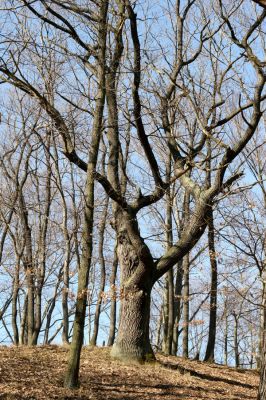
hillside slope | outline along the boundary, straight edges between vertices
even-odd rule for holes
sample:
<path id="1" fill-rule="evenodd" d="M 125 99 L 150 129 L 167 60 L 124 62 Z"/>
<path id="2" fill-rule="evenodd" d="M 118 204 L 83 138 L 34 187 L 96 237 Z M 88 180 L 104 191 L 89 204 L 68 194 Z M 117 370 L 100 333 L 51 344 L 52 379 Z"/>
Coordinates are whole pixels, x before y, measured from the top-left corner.
<path id="1" fill-rule="evenodd" d="M 64 400 L 83 400 L 87 399 L 98 400 L 182 400 L 214 399 L 225 400 L 255 400 L 258 382 L 258 374 L 254 371 L 238 371 L 234 369 L 192 361 L 185 361 L 180 358 L 157 355 L 158 362 L 152 364 L 138 365 L 129 365 L 113 361 L 109 357 L 109 349 L 87 348 L 83 349 L 81 364 L 81 387 L 74 391 L 67 390 L 62 387 L 63 377 L 66 366 L 68 349 L 55 346 L 38 347 L 33 348 L 0 347 L 0 399 L 21 400 L 57 399 Z"/>

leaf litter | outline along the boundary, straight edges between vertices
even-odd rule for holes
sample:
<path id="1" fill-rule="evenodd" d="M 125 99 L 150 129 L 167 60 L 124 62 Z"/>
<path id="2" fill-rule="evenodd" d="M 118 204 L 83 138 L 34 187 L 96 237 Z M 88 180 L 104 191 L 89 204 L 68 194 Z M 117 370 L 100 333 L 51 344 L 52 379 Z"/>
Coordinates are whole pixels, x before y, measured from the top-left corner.
<path id="1" fill-rule="evenodd" d="M 68 347 L 51 345 L 53 346 L 19 347 L 0 347 L 0 400 L 47 400 L 51 399 L 66 400 L 186 400 L 256 400 L 259 377 L 256 370 L 239 370 L 215 364 L 210 364 L 197 361 L 186 360 L 179 357 L 166 357 L 160 354 L 155 355 L 158 361 L 141 365 L 124 363 L 112 360 L 109 355 L 110 349 L 85 347 L 82 352 L 80 374 L 80 387 L 74 390 L 64 389 L 63 384 L 64 373 L 67 365 Z"/>

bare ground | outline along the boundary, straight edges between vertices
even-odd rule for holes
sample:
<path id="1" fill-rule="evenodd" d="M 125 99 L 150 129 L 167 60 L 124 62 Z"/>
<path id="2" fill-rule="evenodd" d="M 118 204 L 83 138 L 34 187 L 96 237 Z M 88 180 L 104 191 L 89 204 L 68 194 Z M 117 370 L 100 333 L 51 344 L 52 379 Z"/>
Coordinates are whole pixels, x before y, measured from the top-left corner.
<path id="1" fill-rule="evenodd" d="M 68 352 L 67 348 L 55 346 L 39 346 L 35 348 L 18 347 L 0 347 L 0 399 L 17 400 L 36 400 L 49 399 L 72 400 L 161 400 L 199 400 L 203 399 L 214 400 L 255 400 L 258 383 L 258 375 L 255 371 L 241 370 L 193 361 L 187 361 L 177 357 L 165 357 L 157 354 L 157 362 L 151 364 L 137 365 L 131 365 L 111 360 L 109 356 L 109 349 L 95 348 L 84 348 L 82 355 L 81 366 L 80 388 L 72 391 L 63 388 L 63 377 L 66 366 Z"/>

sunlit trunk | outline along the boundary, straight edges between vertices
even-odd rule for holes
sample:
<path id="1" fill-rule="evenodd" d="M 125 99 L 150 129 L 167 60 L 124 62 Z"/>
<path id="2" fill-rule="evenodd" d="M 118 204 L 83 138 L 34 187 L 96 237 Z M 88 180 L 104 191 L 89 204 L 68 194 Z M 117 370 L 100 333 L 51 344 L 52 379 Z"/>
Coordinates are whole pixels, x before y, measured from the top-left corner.
<path id="1" fill-rule="evenodd" d="M 111 352 L 112 357 L 122 360 L 131 360 L 142 361 L 154 358 L 153 352 L 150 344 L 149 335 L 150 303 L 150 290 L 143 290 L 139 288 L 135 288 L 135 290 L 129 290 L 125 289 L 122 295 L 121 302 L 121 312 L 117 338 Z"/>
<path id="2" fill-rule="evenodd" d="M 116 316 L 117 300 L 116 296 L 117 296 L 115 284 L 116 280 L 118 261 L 116 247 L 115 249 L 111 275 L 110 280 L 110 294 L 111 298 L 110 319 L 110 324 L 108 341 L 107 345 L 111 347 L 114 343 L 115 338 L 116 322 Z"/>
<path id="3" fill-rule="evenodd" d="M 121 273 L 120 308 L 120 317 L 117 337 L 112 349 L 111 354 L 114 358 L 125 360 L 143 361 L 154 357 L 150 342 L 149 334 L 150 307 L 152 283 L 152 276 L 154 265 L 150 254 L 145 244 L 139 234 L 137 221 L 133 219 L 131 215 L 122 211 L 117 214 L 116 228 L 117 230 L 118 242 L 117 251 Z"/>

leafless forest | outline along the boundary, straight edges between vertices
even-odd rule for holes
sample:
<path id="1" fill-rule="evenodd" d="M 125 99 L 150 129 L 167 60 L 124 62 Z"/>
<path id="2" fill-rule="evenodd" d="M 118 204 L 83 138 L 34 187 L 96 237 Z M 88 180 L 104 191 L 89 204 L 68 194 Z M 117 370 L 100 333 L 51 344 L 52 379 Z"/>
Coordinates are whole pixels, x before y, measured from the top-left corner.
<path id="1" fill-rule="evenodd" d="M 266 2 L 246 0 L 156 0 L 0 0 L 0 325 L 0 344 L 9 346 L 64 345 L 68 352 L 62 385 L 71 390 L 79 385 L 81 349 L 83 345 L 108 346 L 112 359 L 129 362 L 153 362 L 161 354 L 219 364 L 244 370 L 260 370 L 259 400 L 266 400 L 266 180 L 266 100 Z"/>

